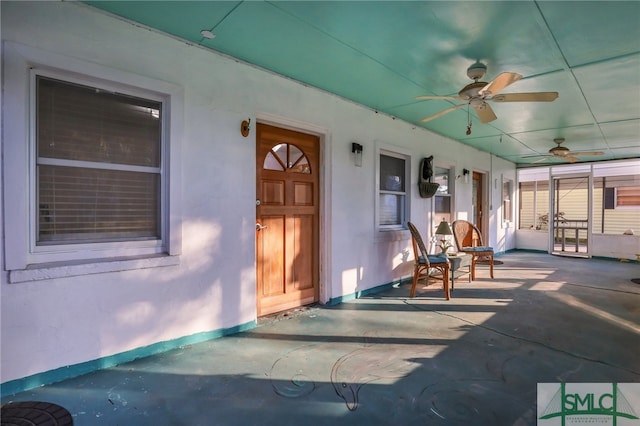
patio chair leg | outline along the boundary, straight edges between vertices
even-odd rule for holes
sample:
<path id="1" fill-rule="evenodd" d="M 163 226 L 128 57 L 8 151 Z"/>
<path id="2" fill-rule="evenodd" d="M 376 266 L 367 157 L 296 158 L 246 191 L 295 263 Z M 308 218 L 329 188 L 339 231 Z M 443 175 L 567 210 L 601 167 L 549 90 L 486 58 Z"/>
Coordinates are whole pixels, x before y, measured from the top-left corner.
<path id="1" fill-rule="evenodd" d="M 416 287 L 418 287 L 418 281 L 420 281 L 419 277 L 420 277 L 421 270 L 416 267 L 416 268 L 413 273 L 413 281 L 411 284 L 411 290 L 409 293 L 409 297 L 414 297 L 416 294 Z M 427 285 L 428 283 L 428 278 L 427 280 Z"/>
<path id="2" fill-rule="evenodd" d="M 444 270 L 443 275 L 443 283 L 446 300 L 450 300 L 450 296 L 449 279 L 449 272 L 448 268 Z"/>
<path id="3" fill-rule="evenodd" d="M 490 276 L 492 280 L 494 278 L 493 269 L 494 265 L 494 262 L 493 255 L 490 259 Z"/>
<path id="4" fill-rule="evenodd" d="M 471 273 L 471 281 L 475 281 L 475 276 L 476 262 L 476 258 L 474 254 L 472 258 Z"/>
<path id="5" fill-rule="evenodd" d="M 418 279 L 418 271 L 415 271 L 414 273 L 411 290 L 410 291 L 410 298 L 413 298 L 415 295 Z"/>

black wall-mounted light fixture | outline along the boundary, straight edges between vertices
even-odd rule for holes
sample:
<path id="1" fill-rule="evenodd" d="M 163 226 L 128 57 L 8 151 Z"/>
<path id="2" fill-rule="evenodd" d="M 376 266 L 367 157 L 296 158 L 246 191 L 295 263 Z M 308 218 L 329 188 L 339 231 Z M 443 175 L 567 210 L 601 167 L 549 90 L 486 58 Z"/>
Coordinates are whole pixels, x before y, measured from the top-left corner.
<path id="1" fill-rule="evenodd" d="M 362 159 L 363 147 L 360 143 L 353 142 L 351 146 L 351 151 L 354 155 L 354 162 L 356 166 L 361 167 L 362 165 Z"/>
<path id="2" fill-rule="evenodd" d="M 464 183 L 468 183 L 469 182 L 469 178 L 470 172 L 468 169 L 464 168 L 462 170 L 462 174 L 460 174 L 456 176 L 456 180 L 462 178 L 464 179 Z"/>

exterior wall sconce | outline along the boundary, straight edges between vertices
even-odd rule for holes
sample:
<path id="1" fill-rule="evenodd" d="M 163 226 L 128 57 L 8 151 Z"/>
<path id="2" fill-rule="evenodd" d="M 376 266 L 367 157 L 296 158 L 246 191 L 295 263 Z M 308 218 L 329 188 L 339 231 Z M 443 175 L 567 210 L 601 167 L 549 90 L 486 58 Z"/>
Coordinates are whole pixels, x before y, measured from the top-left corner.
<path id="1" fill-rule="evenodd" d="M 361 167 L 362 165 L 362 159 L 363 147 L 362 145 L 355 142 L 353 142 L 351 148 L 352 148 L 352 152 L 354 155 L 354 162 L 357 167 Z"/>
<path id="2" fill-rule="evenodd" d="M 251 120 L 250 118 L 247 120 L 242 121 L 241 126 L 241 133 L 243 137 L 247 137 L 249 134 L 251 129 L 250 124 Z"/>
<path id="3" fill-rule="evenodd" d="M 468 169 L 464 168 L 462 171 L 462 175 L 458 175 L 456 176 L 456 180 L 463 178 L 464 179 L 464 183 L 468 183 L 469 181 L 469 176 L 470 172 Z"/>

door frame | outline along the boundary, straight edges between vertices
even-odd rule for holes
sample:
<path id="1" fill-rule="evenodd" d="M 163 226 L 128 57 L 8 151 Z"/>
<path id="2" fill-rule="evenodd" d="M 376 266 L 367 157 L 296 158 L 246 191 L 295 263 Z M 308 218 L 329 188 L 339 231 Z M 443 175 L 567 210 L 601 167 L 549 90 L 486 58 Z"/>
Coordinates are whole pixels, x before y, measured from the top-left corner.
<path id="1" fill-rule="evenodd" d="M 589 172 L 564 173 L 554 173 L 550 169 L 549 186 L 549 231 L 548 240 L 549 248 L 548 250 L 549 254 L 560 255 L 570 257 L 591 258 L 593 213 L 593 173 L 591 168 Z M 555 223 L 553 211 L 556 209 L 556 180 L 569 179 L 572 178 L 587 178 L 587 204 L 586 208 L 587 212 L 587 245 L 585 253 L 580 252 L 576 253 L 572 253 L 568 251 L 555 251 Z"/>
<path id="2" fill-rule="evenodd" d="M 476 195 L 482 197 L 479 204 L 482 210 L 481 220 L 476 224 L 481 232 L 483 240 L 487 245 L 489 240 L 489 236 L 487 232 L 488 217 L 487 213 L 489 210 L 488 200 L 491 194 L 488 179 L 489 181 L 488 175 L 486 172 L 478 170 L 472 170 L 472 182 L 478 179 L 480 187 L 477 191 Z M 476 223 L 477 210 L 472 210 L 472 218 L 471 222 Z M 472 190 L 473 192 L 473 185 Z"/>
<path id="3" fill-rule="evenodd" d="M 329 197 L 327 197 L 327 190 L 330 186 L 331 176 L 330 170 L 327 166 L 326 158 L 330 158 L 330 143 L 331 134 L 329 129 L 310 123 L 300 121 L 263 112 L 257 112 L 255 122 L 316 136 L 319 140 L 319 181 L 318 186 L 319 190 L 318 199 L 318 244 L 319 292 L 318 296 L 320 304 L 327 304 L 331 298 L 331 286 L 329 285 L 331 274 L 331 264 L 330 247 L 331 227 Z M 253 135 L 253 154 L 255 157 L 256 138 L 254 130 Z M 256 223 L 255 209 L 253 223 Z M 253 190 L 254 196 L 256 192 L 255 186 Z"/>

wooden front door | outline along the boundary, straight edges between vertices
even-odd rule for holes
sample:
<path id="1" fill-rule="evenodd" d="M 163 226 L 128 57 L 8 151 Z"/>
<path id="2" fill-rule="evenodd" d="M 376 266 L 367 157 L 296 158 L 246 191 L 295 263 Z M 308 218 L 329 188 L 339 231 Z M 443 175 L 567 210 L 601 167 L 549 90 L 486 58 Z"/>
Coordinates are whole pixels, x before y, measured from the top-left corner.
<path id="1" fill-rule="evenodd" d="M 257 124 L 256 187 L 256 205 L 257 309 L 260 316 L 316 302 L 319 298 L 319 190 L 319 137 L 262 124 Z"/>

